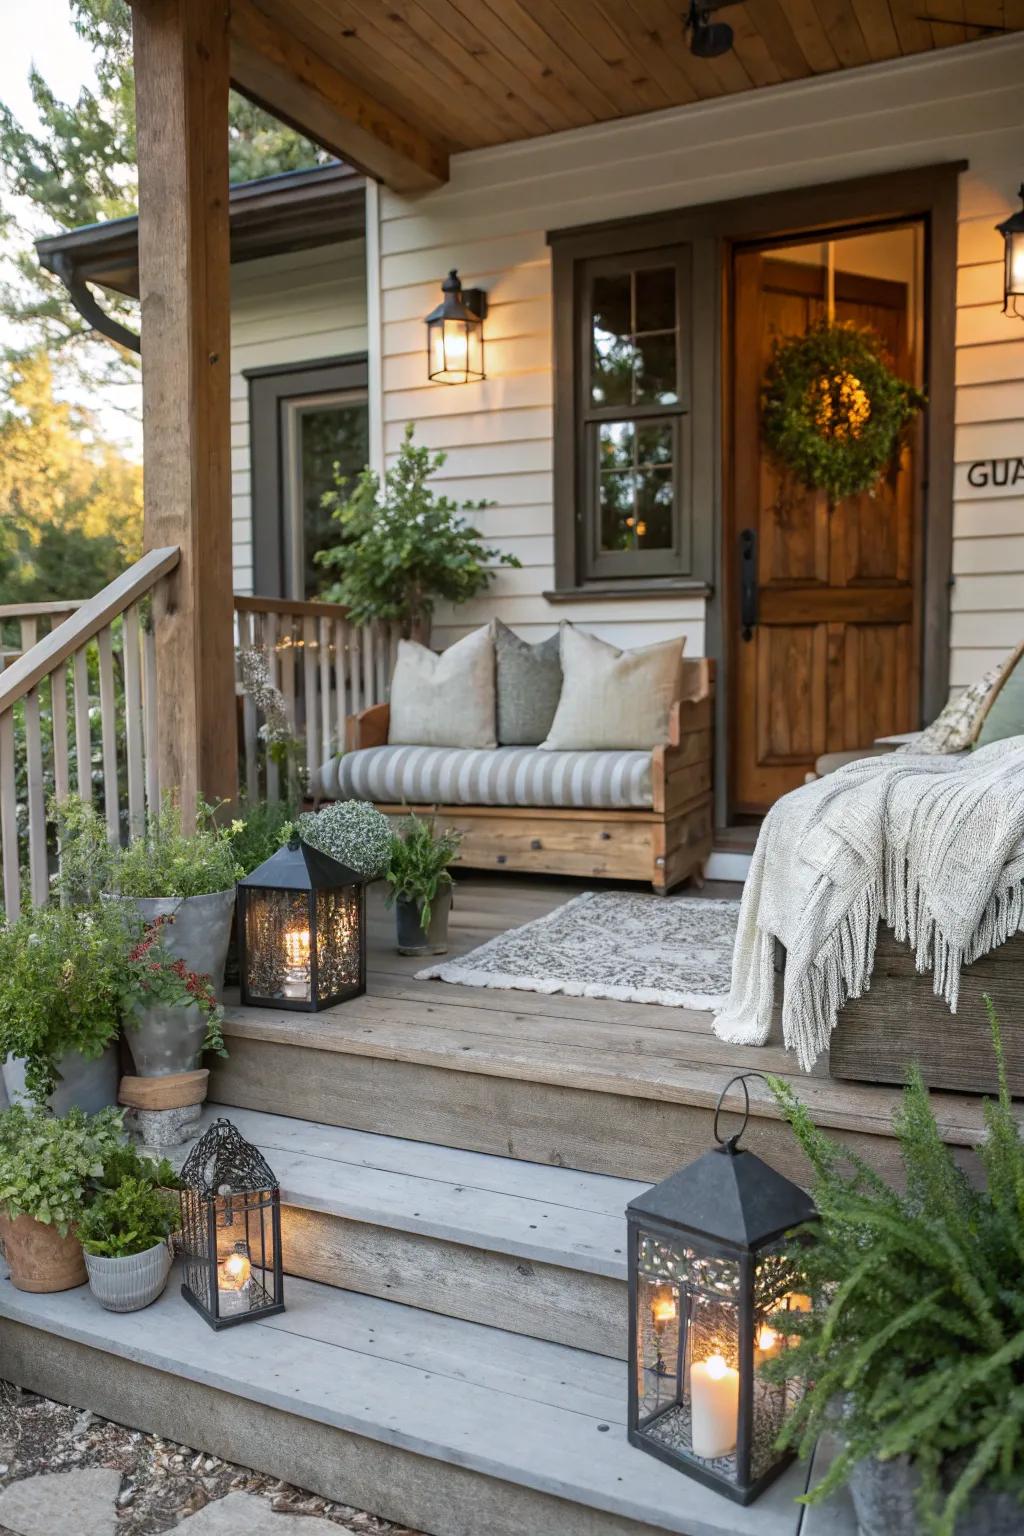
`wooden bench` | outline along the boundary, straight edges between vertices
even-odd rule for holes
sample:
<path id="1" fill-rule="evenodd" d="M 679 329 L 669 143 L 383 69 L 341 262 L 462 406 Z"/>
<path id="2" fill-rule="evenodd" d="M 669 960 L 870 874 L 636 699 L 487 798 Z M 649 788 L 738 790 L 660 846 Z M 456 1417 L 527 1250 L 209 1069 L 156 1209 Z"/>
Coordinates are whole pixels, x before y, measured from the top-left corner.
<path id="1" fill-rule="evenodd" d="M 460 862 L 463 867 L 648 882 L 662 895 L 692 876 L 698 880 L 711 851 L 713 826 L 712 759 L 714 704 L 714 664 L 701 657 L 683 662 L 684 697 L 672 707 L 668 741 L 655 747 L 652 754 L 652 807 L 644 810 L 507 807 L 484 805 L 378 805 L 388 816 L 399 817 L 411 811 L 434 815 L 463 834 Z M 348 718 L 347 744 L 350 751 L 388 743 L 388 705 L 380 704 Z"/>

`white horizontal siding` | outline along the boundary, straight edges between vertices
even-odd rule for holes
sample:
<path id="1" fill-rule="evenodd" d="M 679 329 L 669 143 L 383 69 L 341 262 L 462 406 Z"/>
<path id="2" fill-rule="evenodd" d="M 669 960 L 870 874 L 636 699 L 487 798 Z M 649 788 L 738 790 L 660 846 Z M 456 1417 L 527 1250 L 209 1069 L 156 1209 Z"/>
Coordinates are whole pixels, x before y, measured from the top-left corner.
<path id="1" fill-rule="evenodd" d="M 406 198 L 382 191 L 379 204 L 384 450 L 393 457 L 407 422 L 415 421 L 421 440 L 448 453 L 444 487 L 449 495 L 496 502 L 475 520 L 488 539 L 524 558 L 523 572 L 499 572 L 490 597 L 436 618 L 442 643 L 496 612 L 534 637 L 550 632 L 562 617 L 584 622 L 626 645 L 684 633 L 692 652 L 703 649 L 703 605 L 696 599 L 550 605 L 541 594 L 552 582 L 551 482 L 552 398 L 548 230 L 949 160 L 968 159 L 971 167 L 961 179 L 957 341 L 956 478 L 952 682 L 960 687 L 1024 633 L 1024 580 L 1018 575 L 1024 530 L 1024 499 L 1018 491 L 971 491 L 965 480 L 971 458 L 1024 453 L 1024 326 L 1001 315 L 1001 250 L 992 226 L 1016 205 L 1024 113 L 1024 38 L 1008 37 L 966 47 L 453 157 L 449 184 L 435 193 Z M 429 385 L 425 378 L 423 317 L 437 301 L 439 283 L 450 266 L 457 266 L 465 284 L 487 289 L 486 380 L 478 386 Z"/>
<path id="2" fill-rule="evenodd" d="M 231 463 L 234 591 L 251 594 L 253 582 L 249 407 L 248 382 L 242 374 L 248 369 L 296 364 L 367 350 L 367 309 L 364 241 L 358 240 L 237 264 L 232 269 L 231 362 Z"/>

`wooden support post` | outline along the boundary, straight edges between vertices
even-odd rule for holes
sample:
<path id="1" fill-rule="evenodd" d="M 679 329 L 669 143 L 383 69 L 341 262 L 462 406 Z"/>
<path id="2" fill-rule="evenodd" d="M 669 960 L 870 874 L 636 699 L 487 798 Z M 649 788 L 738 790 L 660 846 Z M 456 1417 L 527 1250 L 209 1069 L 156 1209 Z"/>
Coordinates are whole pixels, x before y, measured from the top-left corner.
<path id="1" fill-rule="evenodd" d="M 234 802 L 237 792 L 230 490 L 230 265 L 228 211 L 228 6 L 225 0 L 134 0 L 133 15 L 139 186 L 139 254 L 142 340 L 145 548 L 178 545 L 181 557 L 177 571 L 156 589 L 153 606 L 159 698 L 158 766 L 160 787 L 180 792 L 183 815 L 189 822 L 197 797 Z"/>

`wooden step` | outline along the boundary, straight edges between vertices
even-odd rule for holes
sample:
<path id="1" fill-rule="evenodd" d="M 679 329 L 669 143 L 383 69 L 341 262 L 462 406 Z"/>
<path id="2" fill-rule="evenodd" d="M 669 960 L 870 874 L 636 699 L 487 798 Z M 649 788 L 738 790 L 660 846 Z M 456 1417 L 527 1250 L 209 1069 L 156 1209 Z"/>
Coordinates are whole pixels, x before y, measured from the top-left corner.
<path id="1" fill-rule="evenodd" d="M 361 997 L 324 1015 L 310 1016 L 265 1009 L 230 1009 L 224 1025 L 231 1056 L 213 1066 L 210 1095 L 220 1103 L 517 1159 L 655 1183 L 711 1146 L 714 1107 L 722 1087 L 737 1070 L 787 1076 L 818 1122 L 888 1178 L 901 1176 L 891 1117 L 901 1098 L 900 1089 L 839 1082 L 795 1072 L 793 1060 L 777 1045 L 758 1049 L 725 1046 L 712 1035 L 708 1014 L 691 1014 L 689 1030 L 682 1010 L 618 1004 L 628 1022 L 583 1019 L 571 1010 L 580 1000 L 482 991 L 436 983 L 414 983 L 411 988 L 393 987 L 388 995 Z M 755 1079 L 750 1085 L 752 1116 L 745 1143 L 799 1182 L 809 1179 L 808 1167 L 765 1082 Z M 955 1147 L 976 1147 L 985 1136 L 981 1100 L 965 1095 L 937 1093 L 934 1099 L 943 1135 Z"/>
<path id="2" fill-rule="evenodd" d="M 625 1429 L 626 1366 L 618 1361 L 298 1279 L 286 1282 L 284 1314 L 214 1334 L 180 1297 L 176 1272 L 162 1298 L 150 1308 L 123 1316 L 102 1311 L 86 1287 L 54 1295 L 28 1295 L 0 1279 L 0 1352 L 6 1377 L 27 1388 L 248 1466 L 436 1536 L 654 1536 L 799 1536 L 806 1471 L 794 1465 L 755 1505 L 742 1509 L 627 1444 Z M 847 1536 L 854 1530 L 845 1496 L 819 1513 L 835 1517 L 814 1529 Z"/>
<path id="3" fill-rule="evenodd" d="M 640 1183 L 216 1105 L 206 1107 L 204 1122 L 225 1113 L 247 1139 L 260 1148 L 281 1183 L 283 1259 L 287 1273 L 484 1324 L 499 1316 L 506 1330 L 622 1358 L 626 1357 L 626 1282 L 625 1205 L 649 1186 Z"/>

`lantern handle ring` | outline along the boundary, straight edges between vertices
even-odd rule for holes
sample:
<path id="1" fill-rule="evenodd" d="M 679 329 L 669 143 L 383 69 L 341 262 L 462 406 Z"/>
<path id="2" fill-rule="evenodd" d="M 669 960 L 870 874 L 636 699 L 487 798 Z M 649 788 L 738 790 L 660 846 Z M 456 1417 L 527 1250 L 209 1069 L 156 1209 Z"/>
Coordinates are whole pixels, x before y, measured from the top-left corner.
<path id="1" fill-rule="evenodd" d="M 713 1126 L 713 1134 L 717 1143 L 731 1154 L 736 1151 L 740 1139 L 746 1130 L 750 1115 L 750 1101 L 747 1080 L 755 1077 L 767 1082 L 767 1078 L 760 1072 L 753 1071 L 734 1075 L 726 1084 L 719 1096 L 715 1111 Z M 744 1099 L 743 1123 L 736 1133 L 728 1137 L 723 1137 L 719 1132 L 719 1120 L 726 1097 L 735 1083 L 742 1084 Z"/>

